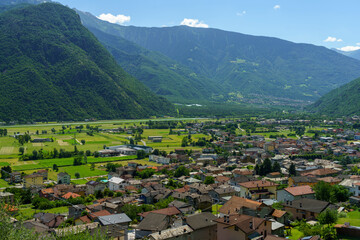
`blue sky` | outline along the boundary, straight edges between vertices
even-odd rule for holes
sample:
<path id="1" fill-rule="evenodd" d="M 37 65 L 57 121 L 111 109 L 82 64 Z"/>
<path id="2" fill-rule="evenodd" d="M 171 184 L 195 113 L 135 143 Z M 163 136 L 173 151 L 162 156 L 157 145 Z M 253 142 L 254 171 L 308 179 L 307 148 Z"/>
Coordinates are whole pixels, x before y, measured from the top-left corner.
<path id="1" fill-rule="evenodd" d="M 325 46 L 331 48 L 341 48 L 345 50 L 353 50 L 360 49 L 359 19 L 360 0 L 241 0 L 124 0 L 56 0 L 59 2 L 70 7 L 89 12 L 103 19 L 125 25 L 153 27 L 173 26 L 183 24 L 198 27 L 209 27 L 238 32 L 246 34 L 276 37 L 295 42 L 308 43 Z"/>

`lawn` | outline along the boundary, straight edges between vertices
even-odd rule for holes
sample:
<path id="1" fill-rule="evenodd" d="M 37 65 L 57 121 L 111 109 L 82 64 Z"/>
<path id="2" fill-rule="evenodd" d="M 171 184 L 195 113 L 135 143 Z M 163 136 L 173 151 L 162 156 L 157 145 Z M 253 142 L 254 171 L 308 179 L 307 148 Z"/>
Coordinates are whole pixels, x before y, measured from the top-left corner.
<path id="1" fill-rule="evenodd" d="M 290 235 L 286 237 L 292 240 L 297 240 L 302 237 L 303 237 L 303 233 L 296 228 L 291 228 L 291 235 Z"/>
<path id="2" fill-rule="evenodd" d="M 77 180 L 71 180 L 72 183 L 77 184 L 85 184 L 89 181 L 86 179 L 79 179 Z"/>
<path id="3" fill-rule="evenodd" d="M 41 212 L 54 213 L 62 214 L 63 213 L 68 213 L 68 208 L 67 206 L 61 207 L 45 210 L 37 210 L 32 208 L 28 206 L 24 207 L 25 208 L 20 207 L 19 210 L 18 215 L 19 213 L 19 217 L 16 217 L 20 220 L 24 220 L 33 218 L 34 214 Z"/>
<path id="4" fill-rule="evenodd" d="M 212 214 L 217 215 L 215 214 L 219 214 L 219 209 L 224 205 L 215 204 L 213 205 L 212 206 Z"/>
<path id="5" fill-rule="evenodd" d="M 4 181 L 6 180 L 0 179 L 0 188 L 8 187 L 11 186 L 7 183 L 9 182 Z"/>
<path id="6" fill-rule="evenodd" d="M 87 165 L 75 166 L 63 167 L 59 167 L 59 168 L 58 172 L 54 172 L 51 168 L 48 175 L 50 180 L 57 180 L 57 174 L 61 172 L 66 172 L 71 175 L 71 179 L 75 179 L 75 173 L 79 173 L 80 174 L 80 178 L 96 176 L 105 175 L 107 175 L 107 172 L 105 170 L 101 170 L 97 168 L 96 168 L 93 170 L 90 169 L 90 165 L 89 164 Z"/>
<path id="7" fill-rule="evenodd" d="M 339 218 L 337 223 L 340 224 L 344 224 L 342 223 L 348 222 L 351 224 L 349 225 L 356 226 L 360 227 L 360 212 L 358 211 L 355 211 L 351 212 L 347 213 L 347 214 L 346 218 Z"/>
<path id="8" fill-rule="evenodd" d="M 29 161 L 18 162 L 14 165 L 12 166 L 13 170 L 18 171 L 33 170 L 37 169 L 52 168 L 55 163 L 58 167 L 65 166 L 69 166 L 73 165 L 74 158 L 58 158 L 56 159 L 45 159 L 41 160 Z M 111 157 L 97 158 L 91 156 L 87 158 L 88 163 L 96 163 L 111 162 L 127 160 L 136 159 L 136 156 Z"/>

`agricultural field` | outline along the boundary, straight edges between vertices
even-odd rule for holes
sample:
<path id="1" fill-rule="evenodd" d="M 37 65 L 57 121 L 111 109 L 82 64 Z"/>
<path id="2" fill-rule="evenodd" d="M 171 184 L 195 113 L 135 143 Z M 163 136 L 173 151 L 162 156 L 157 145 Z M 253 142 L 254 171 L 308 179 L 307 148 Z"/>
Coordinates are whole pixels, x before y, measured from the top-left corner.
<path id="1" fill-rule="evenodd" d="M 59 152 L 60 149 L 73 152 L 75 148 L 79 151 L 85 151 L 89 150 L 93 153 L 102 149 L 106 146 L 110 146 L 128 144 L 133 135 L 125 133 L 112 133 L 98 132 L 94 131 L 90 134 L 85 124 L 103 129 L 122 128 L 144 124 L 150 120 L 124 120 L 122 121 L 111 121 L 80 123 L 65 123 L 63 124 L 55 123 L 27 125 L 5 126 L 8 131 L 8 136 L 0 137 L 0 167 L 11 166 L 13 171 L 18 171 L 30 174 L 40 169 L 49 169 L 49 180 L 56 180 L 56 175 L 60 172 L 66 172 L 70 174 L 73 181 L 84 182 L 87 177 L 106 175 L 105 165 L 110 162 L 125 165 L 130 161 L 135 161 L 141 164 L 155 166 L 160 165 L 146 159 L 138 160 L 136 156 L 108 157 L 102 157 L 87 156 L 87 164 L 79 166 L 73 166 L 74 158 L 59 158 L 23 161 L 19 160 L 21 156 L 19 150 L 21 146 L 24 150 L 24 154 L 31 154 L 35 151 L 52 152 L 56 148 Z M 142 136 L 142 140 L 136 144 L 149 146 L 155 149 L 164 150 L 170 152 L 180 148 L 185 149 L 200 150 L 201 148 L 195 146 L 181 147 L 182 140 L 188 133 L 169 135 L 169 129 L 144 129 Z M 21 134 L 28 133 L 32 139 L 39 138 L 48 138 L 53 140 L 50 142 L 29 142 L 22 145 L 13 136 L 19 133 Z M 160 143 L 154 143 L 147 138 L 150 136 L 162 136 L 164 140 Z M 191 136 L 194 142 L 203 137 L 208 138 L 210 137 L 202 134 L 195 134 Z M 0 188 L 9 186 L 4 180 L 0 180 Z M 57 173 L 52 170 L 54 163 L 59 167 Z M 80 173 L 80 179 L 75 180 L 75 173 Z M 80 132 L 75 126 L 84 125 Z M 152 121 L 169 121 L 169 119 L 151 120 Z M 91 169 L 91 163 L 95 163 L 95 169 Z M 188 122 L 194 119 L 187 119 Z"/>

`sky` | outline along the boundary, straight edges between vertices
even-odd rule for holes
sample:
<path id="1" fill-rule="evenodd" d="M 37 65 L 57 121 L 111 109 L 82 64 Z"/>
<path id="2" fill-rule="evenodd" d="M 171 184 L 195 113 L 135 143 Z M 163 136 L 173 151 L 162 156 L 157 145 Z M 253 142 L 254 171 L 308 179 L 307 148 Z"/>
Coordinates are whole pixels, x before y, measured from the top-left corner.
<path id="1" fill-rule="evenodd" d="M 298 43 L 307 43 L 349 51 L 360 49 L 360 40 L 359 27 L 360 19 L 359 15 L 360 5 L 360 0 L 180 0 L 55 0 L 65 5 L 84 11 L 89 12 L 103 20 L 118 24 L 149 27 L 166 27 L 180 25 L 187 25 L 193 27 L 208 27 L 254 35 L 275 37 Z"/>

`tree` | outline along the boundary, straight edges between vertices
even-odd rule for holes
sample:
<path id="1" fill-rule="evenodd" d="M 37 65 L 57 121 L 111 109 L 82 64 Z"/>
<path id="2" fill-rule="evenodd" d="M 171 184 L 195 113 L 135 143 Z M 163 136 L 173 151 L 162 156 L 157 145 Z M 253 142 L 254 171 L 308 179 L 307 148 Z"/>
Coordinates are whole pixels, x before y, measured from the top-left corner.
<path id="1" fill-rule="evenodd" d="M 324 201 L 330 201 L 331 193 L 332 189 L 330 184 L 323 182 L 325 181 L 319 181 L 314 187 L 315 195 L 316 199 Z"/>
<path id="2" fill-rule="evenodd" d="M 289 169 L 289 175 L 292 176 L 296 176 L 296 169 L 294 164 L 292 162 Z"/>
<path id="3" fill-rule="evenodd" d="M 83 156 L 84 164 L 87 164 L 87 155 L 85 155 Z"/>
<path id="4" fill-rule="evenodd" d="M 80 174 L 77 172 L 76 171 L 75 176 L 76 178 L 80 178 Z"/>
<path id="5" fill-rule="evenodd" d="M 188 144 L 188 137 L 183 137 L 181 145 L 181 147 L 186 147 Z"/>
<path id="6" fill-rule="evenodd" d="M 321 231 L 321 235 L 322 239 L 327 240 L 334 240 L 338 239 L 336 230 L 333 226 L 327 225 L 329 226 L 325 226 Z"/>
<path id="7" fill-rule="evenodd" d="M 95 170 L 95 164 L 93 163 L 91 163 L 90 170 L 93 171 Z"/>
<path id="8" fill-rule="evenodd" d="M 22 155 L 23 155 L 25 150 L 24 147 L 20 147 L 19 149 L 19 153 Z"/>
<path id="9" fill-rule="evenodd" d="M 78 155 L 74 157 L 73 164 L 75 166 L 82 165 L 82 156 Z"/>
<path id="10" fill-rule="evenodd" d="M 84 140 L 81 140 L 82 145 L 85 145 L 86 141 L 87 140 L 82 139 Z"/>
<path id="11" fill-rule="evenodd" d="M 140 151 L 137 151 L 137 158 L 140 159 L 144 159 L 146 156 L 146 152 L 142 150 L 138 150 Z"/>
<path id="12" fill-rule="evenodd" d="M 275 162 L 272 167 L 272 172 L 280 172 L 281 174 L 281 167 L 279 163 L 277 162 Z"/>
<path id="13" fill-rule="evenodd" d="M 1 179 L 9 178 L 10 176 L 10 172 L 11 174 L 12 170 L 10 166 L 5 166 L 1 168 Z"/>
<path id="14" fill-rule="evenodd" d="M 210 176 L 206 176 L 204 183 L 205 184 L 211 184 L 215 183 L 215 181 L 214 177 Z"/>
<path id="15" fill-rule="evenodd" d="M 351 194 L 350 194 L 349 190 L 344 187 L 344 186 L 339 185 L 335 185 L 333 186 L 332 187 L 331 196 L 330 198 L 331 202 L 344 202 L 348 201 Z"/>
<path id="16" fill-rule="evenodd" d="M 334 210 L 326 209 L 326 210 L 319 214 L 318 219 L 320 223 L 321 224 L 325 225 L 325 224 L 329 225 L 334 224 L 336 223 L 338 219 L 338 215 L 336 210 Z"/>
<path id="17" fill-rule="evenodd" d="M 58 171 L 58 167 L 57 164 L 53 164 L 53 169 L 56 173 Z"/>
<path id="18" fill-rule="evenodd" d="M 190 170 L 188 169 L 184 166 L 181 166 L 177 168 L 174 174 L 174 177 L 189 176 L 190 174 Z"/>

